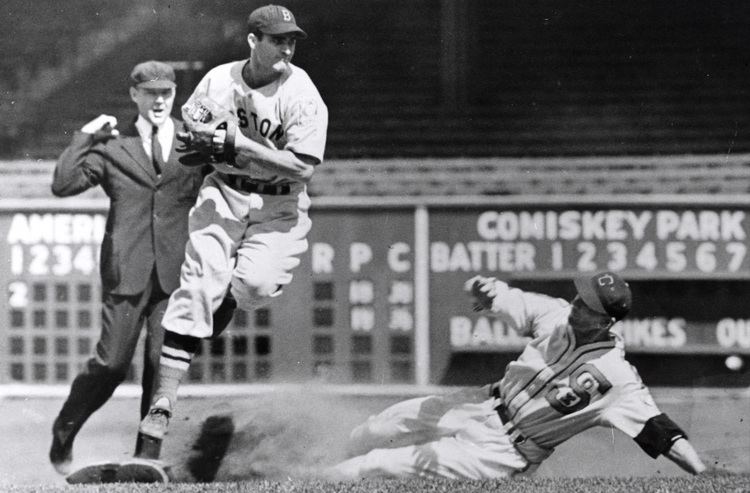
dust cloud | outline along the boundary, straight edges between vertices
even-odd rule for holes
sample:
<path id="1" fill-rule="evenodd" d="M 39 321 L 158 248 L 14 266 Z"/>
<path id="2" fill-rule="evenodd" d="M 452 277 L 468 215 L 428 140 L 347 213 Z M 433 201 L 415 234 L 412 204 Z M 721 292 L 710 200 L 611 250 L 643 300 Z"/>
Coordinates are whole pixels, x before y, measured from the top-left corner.
<path id="1" fill-rule="evenodd" d="M 353 428 L 366 420 L 368 416 L 384 409 L 390 402 L 382 397 L 340 395 L 310 386 L 305 386 L 293 391 L 286 390 L 226 399 L 219 403 L 208 403 L 211 407 L 202 411 L 208 416 L 203 420 L 189 448 L 171 471 L 177 480 L 205 482 L 218 481 L 238 481 L 250 479 L 265 479 L 312 478 L 319 477 L 324 469 L 346 458 L 348 437 Z M 389 398 L 393 402 L 399 399 Z"/>

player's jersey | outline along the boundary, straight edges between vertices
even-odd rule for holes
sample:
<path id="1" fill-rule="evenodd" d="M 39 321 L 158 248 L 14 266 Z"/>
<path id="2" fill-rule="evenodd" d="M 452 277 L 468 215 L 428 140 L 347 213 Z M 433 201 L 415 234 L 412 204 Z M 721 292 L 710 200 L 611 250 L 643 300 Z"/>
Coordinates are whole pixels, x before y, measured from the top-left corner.
<path id="1" fill-rule="evenodd" d="M 493 300 L 492 311 L 505 320 L 522 335 L 534 337 L 521 355 L 507 366 L 504 377 L 494 385 L 512 423 L 527 437 L 543 448 L 551 449 L 575 435 L 594 426 L 613 426 L 633 438 L 639 434 L 648 420 L 661 413 L 637 372 L 624 358 L 624 349 L 621 337 L 613 333 L 610 340 L 577 346 L 575 335 L 568 323 L 571 305 L 563 300 L 512 288 L 498 280 L 496 286 L 498 294 Z"/>
<path id="2" fill-rule="evenodd" d="M 242 69 L 247 60 L 243 60 L 220 65 L 210 70 L 196 87 L 191 98 L 201 95 L 207 96 L 237 116 L 239 129 L 245 136 L 272 149 L 281 149 L 313 157 L 319 163 L 323 161 L 328 121 L 328 110 L 314 84 L 306 72 L 297 66 L 289 64 L 290 69 L 277 80 L 265 86 L 253 89 L 246 84 L 241 75 Z M 280 183 L 288 181 L 272 172 L 250 165 L 250 178 L 261 182 Z"/>

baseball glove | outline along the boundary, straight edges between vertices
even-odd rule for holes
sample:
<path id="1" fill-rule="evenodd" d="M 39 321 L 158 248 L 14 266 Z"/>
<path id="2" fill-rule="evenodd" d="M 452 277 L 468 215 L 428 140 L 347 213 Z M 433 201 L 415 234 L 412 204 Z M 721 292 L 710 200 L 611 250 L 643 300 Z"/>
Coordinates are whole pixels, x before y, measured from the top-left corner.
<path id="1" fill-rule="evenodd" d="M 186 153 L 178 159 L 183 165 L 194 166 L 223 162 L 231 165 L 235 165 L 235 157 L 234 140 L 237 129 L 237 118 L 229 111 L 205 95 L 198 95 L 183 106 L 182 111 L 184 130 L 177 133 L 177 137 L 182 143 L 184 147 L 176 149 L 180 152 Z"/>

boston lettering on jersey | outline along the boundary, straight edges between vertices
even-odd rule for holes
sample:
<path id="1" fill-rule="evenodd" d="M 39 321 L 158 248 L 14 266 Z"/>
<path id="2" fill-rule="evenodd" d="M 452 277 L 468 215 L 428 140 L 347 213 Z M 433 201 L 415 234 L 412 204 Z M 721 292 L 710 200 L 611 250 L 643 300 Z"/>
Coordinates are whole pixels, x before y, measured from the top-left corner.
<path id="1" fill-rule="evenodd" d="M 267 118 L 259 119 L 257 114 L 253 112 L 248 113 L 244 108 L 237 108 L 237 114 L 239 121 L 239 126 L 242 128 L 246 128 L 250 127 L 252 122 L 252 128 L 264 138 L 268 138 L 275 141 L 279 141 L 284 136 L 283 128 L 283 124 L 278 124 L 272 131 L 273 123 Z"/>

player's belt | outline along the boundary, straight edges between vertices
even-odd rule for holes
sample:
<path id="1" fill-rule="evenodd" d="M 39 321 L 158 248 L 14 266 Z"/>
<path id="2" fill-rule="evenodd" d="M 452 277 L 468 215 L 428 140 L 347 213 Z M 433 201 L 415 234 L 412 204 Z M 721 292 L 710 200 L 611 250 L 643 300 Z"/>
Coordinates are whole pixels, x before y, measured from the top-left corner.
<path id="1" fill-rule="evenodd" d="M 506 406 L 502 402 L 494 408 L 503 426 L 503 428 L 518 452 L 526 458 L 529 463 L 528 467 L 533 464 L 539 464 L 548 457 L 552 453 L 554 449 L 543 448 L 535 443 L 531 438 L 525 436 L 511 420 Z M 495 387 L 491 389 L 491 397 L 500 400 L 500 395 L 499 388 Z"/>
<path id="2" fill-rule="evenodd" d="M 495 408 L 495 409 L 506 431 L 512 440 L 515 445 L 521 444 L 525 442 L 526 438 L 518 429 L 513 423 L 509 417 L 507 409 L 504 404 L 501 404 Z"/>
<path id="3" fill-rule="evenodd" d="M 245 176 L 220 173 L 224 181 L 232 188 L 236 190 L 251 193 L 270 195 L 288 195 L 291 191 L 291 186 L 288 184 L 278 184 L 278 185 L 262 183 L 257 182 Z"/>
<path id="4" fill-rule="evenodd" d="M 524 435 L 520 431 L 510 419 L 507 409 L 503 403 L 495 408 L 505 431 L 511 440 L 517 451 L 526 458 L 529 463 L 524 471 L 533 464 L 539 464 L 548 457 L 554 450 L 541 447 L 532 440 Z"/>
<path id="5" fill-rule="evenodd" d="M 511 439 L 515 446 L 526 442 L 526 438 L 511 420 L 506 407 L 504 403 L 501 402 L 495 409 L 506 432 Z M 501 399 L 499 387 L 494 385 L 491 389 L 491 396 L 499 400 Z"/>

